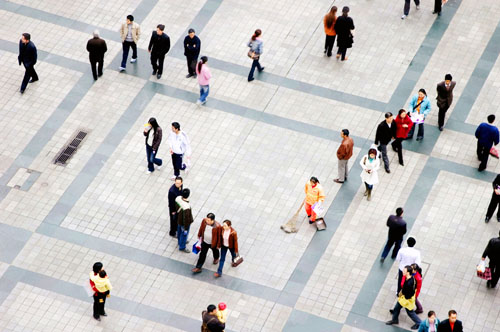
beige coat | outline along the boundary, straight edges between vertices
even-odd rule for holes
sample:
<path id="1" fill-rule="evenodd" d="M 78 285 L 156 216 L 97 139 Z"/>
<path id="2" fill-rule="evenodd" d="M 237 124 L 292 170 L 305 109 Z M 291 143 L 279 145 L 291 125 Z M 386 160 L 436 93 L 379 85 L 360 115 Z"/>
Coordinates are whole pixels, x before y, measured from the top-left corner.
<path id="1" fill-rule="evenodd" d="M 138 23 L 132 22 L 132 37 L 134 42 L 137 43 L 139 39 L 140 35 L 140 27 Z M 123 23 L 120 30 L 120 33 L 121 37 L 123 43 L 124 42 L 128 33 L 128 27 L 127 23 Z"/>

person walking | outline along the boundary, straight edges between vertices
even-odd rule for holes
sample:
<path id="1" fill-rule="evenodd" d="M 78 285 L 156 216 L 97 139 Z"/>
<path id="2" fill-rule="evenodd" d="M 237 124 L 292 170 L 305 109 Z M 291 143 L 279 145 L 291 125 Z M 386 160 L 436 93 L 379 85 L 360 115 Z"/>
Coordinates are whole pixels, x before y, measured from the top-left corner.
<path id="1" fill-rule="evenodd" d="M 25 72 L 20 89 L 20 93 L 23 94 L 28 84 L 29 83 L 33 83 L 39 80 L 39 78 L 34 68 L 37 61 L 37 49 L 35 45 L 31 40 L 31 35 L 28 33 L 23 33 L 21 39 L 19 43 L 19 50 L 18 61 L 19 65 L 23 64 L 25 68 Z"/>
<path id="2" fill-rule="evenodd" d="M 393 121 L 393 115 L 390 111 L 385 114 L 385 120 L 381 122 L 378 126 L 376 131 L 375 144 L 378 145 L 378 149 L 381 153 L 384 164 L 385 171 L 390 174 L 389 160 L 387 154 L 387 146 L 392 139 L 393 141 L 396 136 L 396 125 Z"/>
<path id="3" fill-rule="evenodd" d="M 434 7 L 433 14 L 438 14 L 436 15 L 441 16 L 442 6 L 443 5 L 446 3 L 447 3 L 448 0 L 434 0 Z"/>
<path id="4" fill-rule="evenodd" d="M 137 60 L 137 44 L 141 34 L 140 25 L 134 22 L 134 16 L 129 14 L 126 18 L 126 22 L 122 24 L 120 30 L 120 34 L 122 42 L 122 50 L 123 48 L 122 61 L 119 70 L 122 71 L 126 70 L 126 64 L 130 48 L 132 48 L 133 53 L 130 62 L 134 64 Z"/>
<path id="5" fill-rule="evenodd" d="M 212 213 L 208 213 L 206 218 L 202 220 L 198 233 L 198 238 L 201 239 L 201 249 L 199 254 L 199 258 L 196 265 L 192 270 L 193 273 L 198 273 L 202 272 L 202 267 L 206 259 L 207 253 L 210 248 L 214 257 L 213 263 L 214 265 L 219 263 L 219 250 L 218 248 L 222 246 L 219 242 L 221 238 L 220 234 L 222 229 L 221 225 L 215 220 L 215 215 Z"/>
<path id="6" fill-rule="evenodd" d="M 349 136 L 349 129 L 342 129 L 340 135 L 342 139 L 342 142 L 337 151 L 338 165 L 338 178 L 334 179 L 334 182 L 339 183 L 343 183 L 347 180 L 348 172 L 348 161 L 351 157 L 353 153 L 353 148 L 354 144 L 353 140 Z"/>
<path id="7" fill-rule="evenodd" d="M 197 74 L 195 69 L 200 52 L 201 46 L 201 42 L 198 36 L 196 36 L 194 29 L 190 28 L 188 31 L 188 35 L 184 38 L 184 54 L 186 57 L 187 62 L 188 74 L 185 78 L 196 77 Z"/>
<path id="8" fill-rule="evenodd" d="M 487 118 L 488 123 L 481 123 L 478 127 L 475 132 L 475 137 L 478 139 L 477 144 L 477 156 L 480 161 L 480 165 L 478 169 L 480 172 L 485 170 L 487 166 L 487 163 L 491 148 L 499 143 L 499 131 L 497 127 L 493 125 L 495 119 L 495 115 L 491 113 Z"/>
<path id="9" fill-rule="evenodd" d="M 403 20 L 409 15 L 410 7 L 411 0 L 405 0 L 404 11 L 404 13 L 401 18 Z M 414 0 L 416 7 L 417 10 L 421 9 L 420 8 L 420 0 Z"/>
<path id="10" fill-rule="evenodd" d="M 229 220 L 224 220 L 222 228 L 219 232 L 219 245 L 221 249 L 218 269 L 216 273 L 214 273 L 214 277 L 219 278 L 222 274 L 223 268 L 227 252 L 229 250 L 232 257 L 232 267 L 236 266 L 235 263 L 236 258 L 239 256 L 238 252 L 238 240 L 237 233 L 232 226 L 232 222 Z"/>
<path id="11" fill-rule="evenodd" d="M 355 29 L 352 17 L 347 16 L 350 10 L 346 5 L 342 10 L 342 15 L 338 17 L 334 25 L 334 29 L 337 35 L 337 43 L 338 49 L 336 57 L 337 59 L 341 58 L 341 61 L 349 60 L 346 56 L 346 52 L 348 48 L 352 48 L 353 40 L 353 36 L 352 31 Z"/>
<path id="12" fill-rule="evenodd" d="M 208 59 L 206 56 L 202 56 L 201 59 L 196 66 L 196 72 L 198 81 L 200 88 L 200 97 L 197 101 L 197 106 L 205 105 L 209 92 L 209 87 L 211 75 L 208 65 L 206 65 Z"/>
<path id="13" fill-rule="evenodd" d="M 107 46 L 105 41 L 99 37 L 99 31 L 95 30 L 93 33 L 93 38 L 88 41 L 86 49 L 89 53 L 89 58 L 92 72 L 94 80 L 96 80 L 103 75 L 103 69 L 104 55 L 107 51 Z"/>
<path id="14" fill-rule="evenodd" d="M 412 127 L 413 123 L 409 116 L 407 116 L 406 110 L 400 108 L 398 115 L 394 121 L 396 125 L 396 137 L 393 143 L 391 144 L 394 151 L 398 152 L 399 165 L 404 166 L 403 156 L 402 141 L 408 137 L 408 134 Z"/>
<path id="15" fill-rule="evenodd" d="M 441 332 L 463 332 L 463 325 L 461 321 L 457 319 L 457 312 L 454 310 L 450 310 L 448 313 L 448 319 L 441 321 L 438 326 L 438 331 Z"/>
<path id="16" fill-rule="evenodd" d="M 177 122 L 172 122 L 172 130 L 169 136 L 168 141 L 170 146 L 170 150 L 174 172 L 174 176 L 172 176 L 171 180 L 175 180 L 176 177 L 180 175 L 180 170 L 188 171 L 187 167 L 189 166 L 189 159 L 191 155 L 191 148 L 188 136 L 184 131 L 181 131 L 180 124 Z M 184 162 L 184 156 L 188 159 L 187 163 Z"/>
<path id="17" fill-rule="evenodd" d="M 337 17 L 336 18 L 337 7 L 333 6 L 329 12 L 329 13 L 324 16 L 324 20 L 323 21 L 324 25 L 324 29 L 326 36 L 324 53 L 330 58 L 332 54 L 332 50 L 335 42 L 336 34 L 334 27 Z"/>
<path id="18" fill-rule="evenodd" d="M 392 252 L 391 258 L 394 259 L 396 258 L 402 243 L 403 237 L 407 231 L 407 226 L 406 221 L 402 218 L 404 211 L 402 207 L 398 207 L 396 210 L 396 215 L 390 215 L 388 219 L 386 224 L 389 229 L 388 234 L 388 239 L 386 244 L 383 250 L 381 258 L 381 262 L 385 262 L 384 261 L 393 245 L 395 246 Z"/>
<path id="19" fill-rule="evenodd" d="M 413 264 L 421 265 L 421 256 L 420 251 L 414 248 L 416 241 L 412 236 L 407 239 L 407 247 L 400 249 L 395 260 L 399 262 L 398 280 L 397 289 L 398 294 L 401 289 L 401 284 L 404 273 L 403 272 L 405 266 L 409 266 Z"/>
<path id="20" fill-rule="evenodd" d="M 183 188 L 183 180 L 181 176 L 177 176 L 174 183 L 170 188 L 168 194 L 168 201 L 170 220 L 170 224 L 169 235 L 172 237 L 178 237 L 177 230 L 177 205 L 175 201 L 177 197 L 181 196 Z"/>
<path id="21" fill-rule="evenodd" d="M 247 55 L 253 60 L 252 63 L 251 69 L 248 76 L 248 82 L 254 81 L 254 73 L 256 68 L 260 72 L 264 71 L 265 67 L 261 66 L 259 61 L 261 56 L 263 52 L 263 42 L 261 38 L 262 32 L 260 28 L 255 31 L 247 45 L 250 49 Z"/>
<path id="22" fill-rule="evenodd" d="M 371 148 L 365 156 L 360 160 L 360 164 L 362 168 L 362 171 L 360 175 L 363 182 L 364 182 L 366 190 L 365 191 L 364 196 L 367 196 L 367 200 L 370 201 L 372 193 L 373 186 L 379 182 L 378 175 L 378 171 L 380 167 L 380 160 L 377 156 L 377 151 L 375 148 Z"/>
<path id="23" fill-rule="evenodd" d="M 157 75 L 157 79 L 160 79 L 163 71 L 163 67 L 165 55 L 169 52 L 170 48 L 170 39 L 168 35 L 164 33 L 165 25 L 159 24 L 157 27 L 156 31 L 153 31 L 148 47 L 148 51 L 151 55 L 151 62 L 153 69 L 152 75 Z"/>
<path id="24" fill-rule="evenodd" d="M 93 289 L 95 290 L 94 297 L 94 305 L 93 316 L 95 320 L 101 321 L 100 316 L 108 316 L 105 312 L 105 304 L 106 298 L 110 296 L 110 291 L 112 290 L 112 286 L 107 275 L 106 271 L 102 270 L 102 264 L 100 271 L 96 273 L 94 269 L 90 274 L 90 279 L 93 284 Z"/>
<path id="25" fill-rule="evenodd" d="M 317 216 L 312 207 L 315 203 L 323 204 L 325 197 L 324 191 L 322 187 L 317 178 L 313 176 L 305 185 L 305 193 L 306 195 L 304 203 L 305 210 L 309 219 L 309 224 L 313 224 L 316 220 Z"/>
<path id="26" fill-rule="evenodd" d="M 217 308 L 214 304 L 210 304 L 207 308 L 207 310 L 202 312 L 202 323 L 201 332 L 223 332 L 225 328 L 225 323 L 222 322 L 218 319 L 217 314 Z"/>
<path id="27" fill-rule="evenodd" d="M 424 321 L 421 322 L 419 327 L 418 332 L 438 332 L 438 326 L 440 322 L 436 315 L 434 311 L 429 311 L 427 317 Z"/>
<path id="28" fill-rule="evenodd" d="M 440 131 L 443 131 L 445 116 L 447 111 L 451 105 L 453 101 L 453 92 L 456 82 L 452 80 L 452 74 L 445 74 L 445 80 L 437 84 L 437 95 L 436 99 L 437 101 L 437 105 L 439 109 L 438 118 L 438 126 Z"/>
<path id="29" fill-rule="evenodd" d="M 148 167 L 147 174 L 153 173 L 155 169 L 154 165 L 158 165 L 157 169 L 161 169 L 162 163 L 162 159 L 156 158 L 158 150 L 162 140 L 162 129 L 158 124 L 156 118 L 150 118 L 144 130 L 144 134 L 145 138 L 147 159 L 148 163 Z M 153 134 L 151 136 L 151 130 L 153 130 Z"/>
<path id="30" fill-rule="evenodd" d="M 497 215 L 497 221 L 500 222 L 500 174 L 498 174 L 494 180 L 492 184 L 493 186 L 493 193 L 487 211 L 485 221 L 485 223 L 488 223 L 490 219 L 493 215 L 498 206 Z"/>
<path id="31" fill-rule="evenodd" d="M 483 262 L 487 258 L 489 258 L 489 267 L 491 271 L 491 280 L 487 280 L 487 288 L 495 288 L 500 278 L 500 231 L 499 233 L 499 237 L 494 238 L 490 239 L 482 255 Z"/>
<path id="32" fill-rule="evenodd" d="M 414 124 L 410 130 L 407 137 L 409 139 L 413 138 L 414 131 L 416 126 L 418 126 L 417 139 L 415 140 L 419 141 L 423 139 L 424 135 L 424 123 L 425 119 L 431 110 L 431 104 L 427 95 L 425 89 L 420 89 L 417 94 L 412 97 L 409 103 L 410 114 L 408 114 Z"/>
<path id="33" fill-rule="evenodd" d="M 186 247 L 187 239 L 189 232 L 189 228 L 193 221 L 192 211 L 191 206 L 189 201 L 190 191 L 188 188 L 184 188 L 181 193 L 181 196 L 178 196 L 175 200 L 177 207 L 177 221 L 178 225 L 177 227 L 177 231 L 179 250 L 186 253 L 192 252 Z"/>
<path id="34" fill-rule="evenodd" d="M 417 284 L 415 298 L 416 310 L 416 314 L 420 314 L 423 313 L 423 308 L 418 298 L 421 290 L 422 284 L 422 270 L 419 265 L 415 264 L 412 264 L 411 266 L 413 270 L 412 275 L 414 277 Z M 402 283 L 402 287 L 405 281 L 405 276 L 403 276 Z"/>

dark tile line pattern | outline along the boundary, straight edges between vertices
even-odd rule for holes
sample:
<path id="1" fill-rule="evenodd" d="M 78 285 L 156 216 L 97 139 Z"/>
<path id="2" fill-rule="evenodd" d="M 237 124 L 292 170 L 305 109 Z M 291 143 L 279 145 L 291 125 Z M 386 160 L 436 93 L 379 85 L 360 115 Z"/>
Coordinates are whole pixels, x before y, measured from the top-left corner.
<path id="1" fill-rule="evenodd" d="M 305 312 L 295 309 L 293 309 L 282 331 L 291 332 L 302 332 L 306 331 L 323 332 L 341 332 L 343 328 L 343 324 L 333 321 Z"/>
<path id="2" fill-rule="evenodd" d="M 32 232 L 25 229 L 0 223 L 0 261 L 5 262 L 3 263 L 11 264 L 17 256 L 31 236 Z"/>

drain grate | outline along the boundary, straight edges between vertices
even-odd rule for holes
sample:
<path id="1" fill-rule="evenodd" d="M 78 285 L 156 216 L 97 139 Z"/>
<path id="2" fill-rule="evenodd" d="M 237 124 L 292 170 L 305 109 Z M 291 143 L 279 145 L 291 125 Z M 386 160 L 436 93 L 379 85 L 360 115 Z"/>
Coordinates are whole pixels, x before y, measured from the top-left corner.
<path id="1" fill-rule="evenodd" d="M 55 160 L 54 163 L 60 165 L 65 165 L 75 152 L 80 145 L 84 139 L 88 134 L 87 132 L 83 131 L 79 131 L 75 137 L 71 140 L 71 143 L 66 146 L 58 156 Z"/>

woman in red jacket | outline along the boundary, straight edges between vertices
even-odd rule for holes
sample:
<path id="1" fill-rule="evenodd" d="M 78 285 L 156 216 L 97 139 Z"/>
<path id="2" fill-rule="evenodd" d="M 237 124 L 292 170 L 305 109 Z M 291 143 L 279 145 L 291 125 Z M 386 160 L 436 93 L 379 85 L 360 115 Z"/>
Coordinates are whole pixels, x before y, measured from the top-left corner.
<path id="1" fill-rule="evenodd" d="M 406 110 L 400 109 L 397 117 L 395 118 L 394 122 L 396 125 L 396 137 L 393 143 L 392 142 L 392 147 L 394 151 L 398 152 L 399 165 L 404 166 L 403 158 L 402 145 L 402 141 L 407 138 L 409 132 L 413 126 L 413 122 L 407 114 Z"/>
<path id="2" fill-rule="evenodd" d="M 416 291 L 415 295 L 416 313 L 417 314 L 423 313 L 423 308 L 419 300 L 418 299 L 421 289 L 422 283 L 422 278 L 421 273 L 422 275 L 422 269 L 415 263 L 410 266 L 413 268 L 413 277 L 415 278 L 416 282 Z M 403 276 L 401 285 L 404 285 L 405 279 L 406 281 L 406 276 Z"/>

